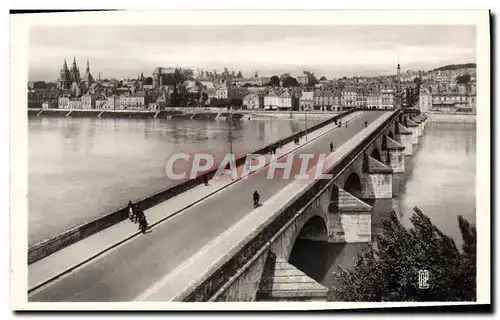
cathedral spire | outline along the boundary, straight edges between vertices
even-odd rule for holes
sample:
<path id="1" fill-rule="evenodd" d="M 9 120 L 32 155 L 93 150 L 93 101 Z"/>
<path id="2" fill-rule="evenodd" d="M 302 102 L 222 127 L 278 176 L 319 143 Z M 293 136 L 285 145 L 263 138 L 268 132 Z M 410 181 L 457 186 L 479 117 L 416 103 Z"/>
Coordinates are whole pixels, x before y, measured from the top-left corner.
<path id="1" fill-rule="evenodd" d="M 399 57 L 398 56 L 397 72 L 397 92 L 400 92 L 401 88 L 400 79 L 400 69 L 401 69 L 399 61 Z"/>
<path id="2" fill-rule="evenodd" d="M 89 72 L 90 72 L 89 61 L 88 56 L 87 59 L 87 66 L 86 71 Z"/>

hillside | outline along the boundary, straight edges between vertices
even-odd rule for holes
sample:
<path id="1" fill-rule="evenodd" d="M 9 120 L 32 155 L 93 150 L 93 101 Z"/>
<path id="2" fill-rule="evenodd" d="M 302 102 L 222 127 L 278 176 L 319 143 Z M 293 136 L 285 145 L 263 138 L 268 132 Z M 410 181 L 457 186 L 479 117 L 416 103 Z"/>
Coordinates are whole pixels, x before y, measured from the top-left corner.
<path id="1" fill-rule="evenodd" d="M 455 70 L 463 68 L 476 68 L 476 63 L 468 63 L 464 64 L 456 64 L 448 65 L 434 69 L 433 71 L 450 70 Z"/>

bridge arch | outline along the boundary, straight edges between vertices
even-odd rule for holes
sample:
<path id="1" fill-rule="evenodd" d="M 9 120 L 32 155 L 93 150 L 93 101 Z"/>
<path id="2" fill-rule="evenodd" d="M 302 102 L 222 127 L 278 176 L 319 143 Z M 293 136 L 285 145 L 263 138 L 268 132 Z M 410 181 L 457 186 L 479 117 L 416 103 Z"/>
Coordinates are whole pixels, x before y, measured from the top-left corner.
<path id="1" fill-rule="evenodd" d="M 298 234 L 297 239 L 306 239 L 320 241 L 328 241 L 328 234 L 326 220 L 325 222 L 324 218 L 318 215 L 314 215 L 304 224 Z"/>
<path id="2" fill-rule="evenodd" d="M 328 241 L 328 237 L 327 224 L 323 217 L 318 215 L 314 215 L 304 224 L 294 241 L 288 260 L 289 263 L 297 268 L 313 279 L 319 282 L 324 278 L 327 273 L 329 268 L 328 259 L 328 255 L 325 249 L 324 243 Z"/>
<path id="3" fill-rule="evenodd" d="M 358 174 L 353 172 L 349 175 L 344 184 L 343 189 L 347 192 L 357 197 L 360 197 L 362 190 L 362 185 L 361 180 Z"/>

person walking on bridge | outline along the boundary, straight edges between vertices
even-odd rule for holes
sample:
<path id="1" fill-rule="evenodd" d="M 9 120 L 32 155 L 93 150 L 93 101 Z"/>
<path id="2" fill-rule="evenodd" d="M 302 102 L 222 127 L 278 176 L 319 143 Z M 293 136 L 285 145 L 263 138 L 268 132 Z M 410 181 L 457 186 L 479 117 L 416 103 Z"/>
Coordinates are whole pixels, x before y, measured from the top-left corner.
<path id="1" fill-rule="evenodd" d="M 139 208 L 137 208 L 137 213 L 139 225 L 139 228 L 143 234 L 145 234 L 147 229 L 148 229 L 148 223 L 146 219 L 146 217 L 143 211 Z"/>
<path id="2" fill-rule="evenodd" d="M 334 151 L 334 147 L 332 142 L 330 142 L 330 152 L 333 152 Z"/>
<path id="3" fill-rule="evenodd" d="M 134 220 L 136 217 L 135 210 L 134 212 L 134 207 L 133 203 L 129 200 L 128 205 L 128 214 L 130 221 L 135 223 Z"/>
<path id="4" fill-rule="evenodd" d="M 253 194 L 253 199 L 254 207 L 257 207 L 258 203 L 259 205 L 260 196 L 258 192 L 257 191 L 256 189 Z"/>

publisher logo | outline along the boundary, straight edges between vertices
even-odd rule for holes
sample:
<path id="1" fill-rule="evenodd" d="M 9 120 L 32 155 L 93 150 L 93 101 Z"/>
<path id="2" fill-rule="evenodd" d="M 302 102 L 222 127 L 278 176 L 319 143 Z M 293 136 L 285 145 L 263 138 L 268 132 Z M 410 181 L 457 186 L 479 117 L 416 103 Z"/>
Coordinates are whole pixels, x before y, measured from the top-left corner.
<path id="1" fill-rule="evenodd" d="M 429 274 L 428 270 L 419 270 L 418 281 L 419 289 L 428 289 L 429 287 L 428 281 L 429 279 Z"/>

